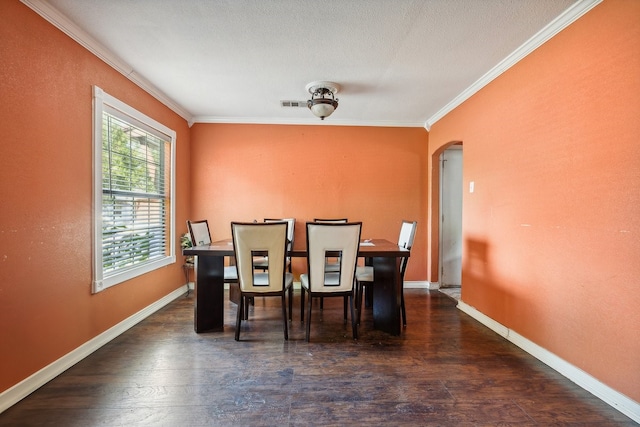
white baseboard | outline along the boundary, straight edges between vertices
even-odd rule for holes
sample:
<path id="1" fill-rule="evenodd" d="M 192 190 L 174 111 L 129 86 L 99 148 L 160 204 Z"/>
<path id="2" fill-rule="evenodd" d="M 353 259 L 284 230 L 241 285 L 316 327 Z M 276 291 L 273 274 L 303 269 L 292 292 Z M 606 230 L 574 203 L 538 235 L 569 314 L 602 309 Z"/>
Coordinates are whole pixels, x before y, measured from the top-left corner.
<path id="1" fill-rule="evenodd" d="M 404 284 L 404 288 L 407 289 L 422 289 L 437 290 L 438 288 L 438 284 L 433 282 L 425 281 L 405 281 Z"/>
<path id="2" fill-rule="evenodd" d="M 92 339 L 15 385 L 0 394 L 0 414 L 63 372 L 106 344 L 160 309 L 184 294 L 187 290 L 187 284 L 179 288 Z"/>
<path id="3" fill-rule="evenodd" d="M 547 365 L 578 385 L 636 422 L 640 423 L 640 403 L 613 389 L 577 367 L 571 364 L 512 330 L 497 322 L 463 301 L 459 301 L 457 307 L 462 311 Z"/>

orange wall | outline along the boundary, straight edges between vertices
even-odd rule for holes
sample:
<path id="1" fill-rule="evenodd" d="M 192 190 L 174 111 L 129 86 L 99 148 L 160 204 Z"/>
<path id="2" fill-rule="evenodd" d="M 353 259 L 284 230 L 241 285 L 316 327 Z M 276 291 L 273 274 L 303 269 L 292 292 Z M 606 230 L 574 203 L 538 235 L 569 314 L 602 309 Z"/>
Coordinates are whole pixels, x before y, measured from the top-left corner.
<path id="1" fill-rule="evenodd" d="M 550 351 L 636 401 L 640 401 L 640 142 L 640 3 L 636 0 L 606 0 L 434 125 L 430 133 L 430 154 L 452 141 L 464 142 L 463 236 L 464 240 L 462 300 L 490 317 Z M 468 193 L 469 181 L 475 181 L 475 193 Z M 430 162 L 430 171 L 438 165 Z"/>
<path id="2" fill-rule="evenodd" d="M 184 277 L 179 263 L 111 288 L 91 296 L 92 142 L 92 85 L 97 85 L 177 132 L 177 224 L 184 224 L 189 203 L 188 194 L 189 129 L 185 121 L 16 0 L 0 2 L 0 124 L 4 136 L 0 144 L 0 358 L 0 393 L 184 284 Z"/>
<path id="3" fill-rule="evenodd" d="M 376 237 L 397 241 L 402 219 L 418 220 L 418 231 L 405 278 L 410 281 L 426 281 L 426 226 L 421 226 L 426 219 L 427 178 L 424 173 L 426 169 L 428 135 L 424 128 L 391 128 L 277 125 L 196 124 L 191 128 L 192 215 L 194 219 L 209 219 L 213 239 L 230 238 L 230 220 L 251 221 L 255 219 L 289 217 L 296 217 L 295 239 L 305 239 L 305 222 L 317 217 L 346 217 L 350 220 L 363 222 L 362 238 Z M 306 268 L 303 260 L 296 260 L 294 275 Z"/>
<path id="4" fill-rule="evenodd" d="M 406 280 L 437 280 L 437 222 L 429 209 L 438 209 L 432 186 L 437 184 L 432 155 L 452 141 L 464 142 L 464 183 L 476 182 L 476 192 L 464 194 L 464 248 L 463 301 L 640 402 L 640 344 L 636 336 L 640 326 L 639 246 L 640 128 L 640 55 L 640 3 L 635 0 L 607 0 L 433 126 L 430 136 L 422 129 L 347 127 L 195 124 L 190 130 L 184 120 L 15 0 L 0 2 L 0 122 L 4 135 L 0 148 L 0 393 L 180 286 L 184 281 L 179 263 L 91 296 L 91 85 L 96 85 L 177 131 L 177 231 L 181 234 L 186 218 L 208 218 L 215 238 L 229 237 L 229 221 L 294 215 L 299 221 L 296 238 L 304 238 L 303 222 L 317 216 L 344 216 L 364 222 L 363 235 L 396 239 L 400 219 L 417 219 L 420 225 Z"/>

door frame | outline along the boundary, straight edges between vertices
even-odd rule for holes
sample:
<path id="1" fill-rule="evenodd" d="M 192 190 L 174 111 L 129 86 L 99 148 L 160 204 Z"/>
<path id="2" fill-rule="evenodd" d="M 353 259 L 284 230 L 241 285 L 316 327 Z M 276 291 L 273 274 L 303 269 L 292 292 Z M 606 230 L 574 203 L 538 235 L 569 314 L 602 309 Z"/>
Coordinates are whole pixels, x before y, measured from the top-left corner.
<path id="1" fill-rule="evenodd" d="M 427 222 L 429 226 L 428 241 L 428 271 L 429 289 L 440 289 L 440 214 L 440 196 L 441 192 L 440 183 L 440 171 L 439 160 L 441 153 L 451 146 L 458 144 L 465 146 L 461 140 L 454 140 L 439 147 L 430 155 L 430 173 L 431 181 L 429 187 L 429 205 Z"/>
<path id="2" fill-rule="evenodd" d="M 455 149 L 460 151 L 463 157 L 463 147 L 461 143 L 454 143 L 445 146 L 443 150 L 439 151 L 438 159 L 439 175 L 439 192 L 438 196 L 439 204 L 438 220 L 440 225 L 439 229 L 438 246 L 438 280 L 439 288 L 443 288 L 443 277 L 444 267 L 443 263 L 444 247 L 443 243 L 445 238 L 442 224 L 444 212 L 443 211 L 443 189 L 445 184 L 443 169 L 442 158 L 446 151 Z M 462 187 L 460 193 L 460 198 L 462 198 L 463 192 Z M 462 175 L 464 169 L 460 168 L 460 174 Z M 460 241 L 460 247 L 462 251 L 462 245 Z M 462 285 L 462 283 L 460 279 L 460 289 Z M 462 269 L 462 265 L 460 265 L 460 271 Z M 461 271 L 460 272 L 460 277 L 462 276 Z M 460 240 L 463 238 L 460 235 Z"/>

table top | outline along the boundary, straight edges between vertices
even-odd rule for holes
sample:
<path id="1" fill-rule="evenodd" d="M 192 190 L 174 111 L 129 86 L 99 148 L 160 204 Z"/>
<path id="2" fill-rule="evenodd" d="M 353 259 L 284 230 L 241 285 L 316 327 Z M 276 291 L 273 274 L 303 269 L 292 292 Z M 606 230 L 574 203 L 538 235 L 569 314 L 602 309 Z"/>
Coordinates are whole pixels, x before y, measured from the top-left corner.
<path id="1" fill-rule="evenodd" d="M 393 243 L 385 239 L 367 239 L 360 242 L 358 257 L 410 257 L 410 250 L 399 247 L 397 243 Z M 218 256 L 234 256 L 234 251 L 232 239 L 217 240 L 208 245 L 198 246 L 183 249 L 183 255 Z M 288 252 L 288 256 L 295 257 L 307 257 L 306 241 L 300 242 L 296 241 L 292 250 Z"/>

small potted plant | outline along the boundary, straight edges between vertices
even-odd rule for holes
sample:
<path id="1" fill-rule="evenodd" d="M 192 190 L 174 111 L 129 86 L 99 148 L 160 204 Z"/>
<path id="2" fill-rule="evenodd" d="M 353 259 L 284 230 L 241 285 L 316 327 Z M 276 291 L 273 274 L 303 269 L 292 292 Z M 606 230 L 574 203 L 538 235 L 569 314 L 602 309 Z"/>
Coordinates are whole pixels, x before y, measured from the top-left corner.
<path id="1" fill-rule="evenodd" d="M 188 233 L 184 233 L 180 238 L 180 244 L 182 249 L 189 248 L 193 246 L 191 239 Z M 189 264 L 193 264 L 194 262 L 194 257 L 191 255 L 187 255 L 189 256 L 185 256 L 185 263 Z"/>

